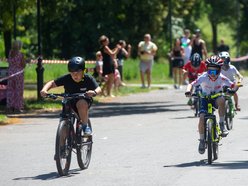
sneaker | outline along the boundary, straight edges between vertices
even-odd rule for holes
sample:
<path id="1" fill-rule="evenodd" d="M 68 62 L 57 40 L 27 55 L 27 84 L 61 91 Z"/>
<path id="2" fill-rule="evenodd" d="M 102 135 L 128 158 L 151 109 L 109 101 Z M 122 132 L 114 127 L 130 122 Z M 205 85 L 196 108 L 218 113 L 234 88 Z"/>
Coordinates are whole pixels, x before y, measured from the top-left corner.
<path id="1" fill-rule="evenodd" d="M 225 123 L 220 123 L 220 125 L 219 123 L 220 127 L 222 133 L 221 136 L 224 137 L 226 137 L 229 133 L 224 124 Z"/>
<path id="2" fill-rule="evenodd" d="M 89 136 L 93 133 L 92 132 L 91 128 L 87 125 L 83 128 L 84 134 L 85 136 Z"/>
<path id="3" fill-rule="evenodd" d="M 202 139 L 198 140 L 200 141 L 199 144 L 198 151 L 200 154 L 204 154 L 205 152 L 205 141 Z"/>

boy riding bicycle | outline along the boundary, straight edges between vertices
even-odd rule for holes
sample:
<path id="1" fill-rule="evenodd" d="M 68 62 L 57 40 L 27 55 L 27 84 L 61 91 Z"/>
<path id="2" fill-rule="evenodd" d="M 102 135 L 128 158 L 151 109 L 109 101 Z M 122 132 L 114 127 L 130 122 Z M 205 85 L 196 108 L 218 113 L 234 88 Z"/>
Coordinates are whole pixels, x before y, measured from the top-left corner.
<path id="1" fill-rule="evenodd" d="M 84 135 L 91 135 L 92 132 L 90 127 L 88 125 L 88 111 L 92 103 L 92 97 L 93 97 L 101 93 L 101 89 L 93 77 L 85 73 L 84 74 L 85 68 L 85 62 L 83 58 L 79 57 L 73 57 L 73 58 L 69 60 L 68 67 L 69 74 L 64 75 L 54 80 L 47 82 L 43 88 L 40 93 L 42 97 L 45 97 L 50 89 L 60 86 L 64 86 L 65 93 L 73 94 L 74 93 L 86 93 L 89 98 L 82 98 L 75 100 L 72 106 L 74 110 L 78 112 L 80 119 L 80 124 L 83 129 L 84 133 Z"/>
<path id="2" fill-rule="evenodd" d="M 243 77 L 240 73 L 236 68 L 236 67 L 230 64 L 230 56 L 228 52 L 221 52 L 220 51 L 219 56 L 224 62 L 223 67 L 222 65 L 221 73 L 233 82 L 239 84 L 240 84 L 243 79 Z M 238 102 L 238 96 L 236 91 L 233 96 L 234 97 L 235 107 L 237 111 L 239 111 L 241 110 L 239 105 Z M 238 82 L 237 80 L 238 77 Z"/>
<path id="3" fill-rule="evenodd" d="M 186 79 L 188 78 L 189 83 L 190 83 L 197 79 L 199 75 L 200 75 L 204 72 L 205 72 L 207 68 L 205 63 L 206 62 L 202 61 L 201 57 L 198 53 L 194 53 L 190 58 L 190 61 L 183 66 L 183 72 L 184 82 L 188 81 Z M 189 100 L 187 104 L 191 106 L 192 104 L 192 100 L 190 97 Z"/>
<path id="4" fill-rule="evenodd" d="M 188 85 L 185 94 L 188 98 L 191 96 L 192 88 L 200 85 L 202 89 L 202 94 L 206 96 L 216 93 L 222 92 L 223 88 L 226 86 L 232 88 L 236 85 L 232 82 L 230 80 L 220 73 L 223 62 L 222 59 L 217 56 L 212 56 L 206 59 L 207 71 L 208 72 L 203 73 L 199 78 Z M 204 116 L 207 112 L 207 100 L 203 98 L 202 98 L 200 104 L 201 102 L 200 111 L 200 115 L 198 127 L 200 137 L 200 141 L 198 150 L 201 155 L 205 152 L 204 131 Z M 226 137 L 228 134 L 228 132 L 224 124 L 225 104 L 225 98 L 222 96 L 215 98 L 213 105 L 216 108 L 218 108 L 219 119 L 219 123 L 222 134 L 222 137 Z"/>

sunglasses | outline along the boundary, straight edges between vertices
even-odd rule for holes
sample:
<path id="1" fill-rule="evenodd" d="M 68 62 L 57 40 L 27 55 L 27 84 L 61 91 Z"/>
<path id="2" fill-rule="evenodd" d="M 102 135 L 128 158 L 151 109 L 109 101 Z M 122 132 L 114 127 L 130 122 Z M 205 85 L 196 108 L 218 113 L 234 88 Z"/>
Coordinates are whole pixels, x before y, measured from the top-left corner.
<path id="1" fill-rule="evenodd" d="M 210 69 L 206 72 L 210 75 L 218 75 L 220 71 L 221 70 L 214 69 Z"/>

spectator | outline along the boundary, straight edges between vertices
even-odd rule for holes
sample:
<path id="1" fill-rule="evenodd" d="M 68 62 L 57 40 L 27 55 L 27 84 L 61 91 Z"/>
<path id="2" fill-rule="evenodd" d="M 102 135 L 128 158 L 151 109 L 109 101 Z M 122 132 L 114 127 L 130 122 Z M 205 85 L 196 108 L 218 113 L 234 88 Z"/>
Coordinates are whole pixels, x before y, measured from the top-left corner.
<path id="1" fill-rule="evenodd" d="M 221 39 L 221 43 L 220 44 L 217 48 L 217 51 L 218 53 L 223 52 L 228 52 L 229 54 L 229 46 L 224 43 L 224 39 Z"/>
<path id="2" fill-rule="evenodd" d="M 130 56 L 131 52 L 131 47 L 130 43 L 127 47 L 127 51 L 126 48 L 126 42 L 124 40 L 121 40 L 120 39 L 119 44 L 121 47 L 121 48 L 117 54 L 118 69 L 119 71 L 122 83 L 120 84 L 125 85 L 123 82 L 123 70 L 124 58 L 128 58 Z"/>
<path id="3" fill-rule="evenodd" d="M 116 54 L 117 54 L 121 47 L 118 43 L 117 46 L 115 49 L 111 50 L 108 45 L 109 45 L 109 38 L 104 35 L 102 35 L 99 39 L 100 46 L 100 50 L 102 54 L 103 60 L 103 76 L 108 75 L 108 77 L 106 83 L 107 96 L 115 97 L 112 94 L 112 87 L 114 82 L 114 78 L 115 68 L 117 68 L 117 62 L 115 58 Z"/>
<path id="4" fill-rule="evenodd" d="M 8 71 L 8 75 L 12 75 L 18 73 L 18 74 L 8 79 L 7 90 L 7 112 L 10 113 L 19 113 L 23 112 L 24 106 L 23 94 L 24 90 L 24 72 L 21 72 L 24 70 L 25 66 L 25 61 L 24 56 L 21 51 L 22 45 L 21 41 L 15 40 L 17 41 L 14 41 L 7 60 L 9 64 Z"/>
<path id="5" fill-rule="evenodd" d="M 156 44 L 151 41 L 151 35 L 149 34 L 145 34 L 144 37 L 144 41 L 139 42 L 138 47 L 138 54 L 140 57 L 140 72 L 141 78 L 142 88 L 145 88 L 145 81 L 144 77 L 146 73 L 147 76 L 147 80 L 148 86 L 149 89 L 151 85 L 151 72 L 155 54 L 156 54 L 157 48 Z"/>
<path id="6" fill-rule="evenodd" d="M 190 31 L 189 29 L 185 29 L 184 31 L 184 35 L 181 39 L 181 44 L 184 49 L 184 54 L 185 52 L 184 59 L 184 64 L 185 64 L 189 61 L 191 54 L 192 46 L 190 44 L 190 37 L 189 39 L 190 35 Z"/>
<path id="7" fill-rule="evenodd" d="M 100 85 L 103 79 L 102 72 L 103 74 L 103 64 L 101 51 L 97 51 L 96 54 L 96 62 L 93 75 L 96 80 L 99 84 Z"/>
<path id="8" fill-rule="evenodd" d="M 206 60 L 207 56 L 207 51 L 205 42 L 202 38 L 201 40 L 201 34 L 200 29 L 196 29 L 194 37 L 191 39 L 191 43 L 192 49 L 191 54 L 192 56 L 195 52 L 196 53 L 200 54 L 201 58 L 204 59 L 203 56 L 204 56 Z"/>
<path id="9" fill-rule="evenodd" d="M 174 87 L 175 89 L 179 89 L 181 88 L 183 76 L 182 75 L 182 67 L 184 66 L 184 62 L 183 58 L 184 56 L 184 49 L 181 45 L 180 39 L 176 39 L 174 45 L 174 46 L 171 52 L 172 70 L 174 82 Z"/>

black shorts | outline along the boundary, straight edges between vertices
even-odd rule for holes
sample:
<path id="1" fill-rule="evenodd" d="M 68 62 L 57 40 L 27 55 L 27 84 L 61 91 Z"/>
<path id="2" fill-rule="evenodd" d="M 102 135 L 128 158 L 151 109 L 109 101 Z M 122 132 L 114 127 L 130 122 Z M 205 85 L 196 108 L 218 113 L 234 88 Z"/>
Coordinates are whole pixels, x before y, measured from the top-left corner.
<path id="1" fill-rule="evenodd" d="M 73 110 L 77 113 L 78 113 L 77 109 L 76 104 L 80 99 L 84 99 L 88 104 L 88 110 L 90 108 L 93 102 L 93 99 L 91 98 L 79 98 L 71 100 L 71 106 Z"/>
<path id="2" fill-rule="evenodd" d="M 174 59 L 172 62 L 172 67 L 176 67 L 181 68 L 184 66 L 184 60 L 182 59 Z"/>

